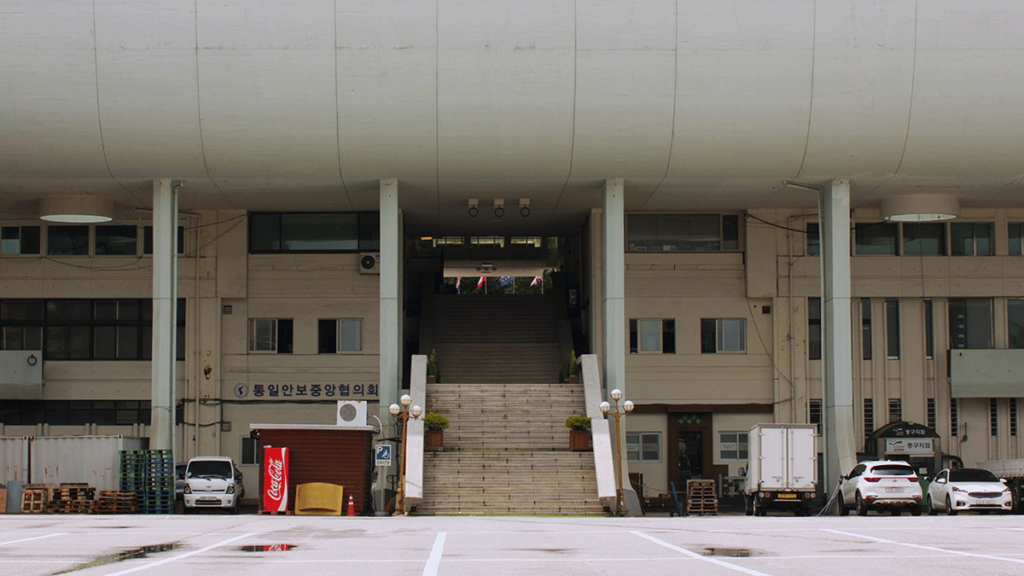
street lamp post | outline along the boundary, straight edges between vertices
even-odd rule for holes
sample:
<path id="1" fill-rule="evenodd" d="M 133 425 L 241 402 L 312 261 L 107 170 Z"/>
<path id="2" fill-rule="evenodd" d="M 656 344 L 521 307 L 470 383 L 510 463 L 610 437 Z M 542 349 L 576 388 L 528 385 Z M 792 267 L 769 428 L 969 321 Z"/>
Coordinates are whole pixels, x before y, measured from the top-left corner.
<path id="1" fill-rule="evenodd" d="M 614 409 L 611 413 L 615 421 L 616 453 L 616 467 L 617 507 L 616 514 L 620 516 L 626 516 L 626 509 L 624 501 L 624 489 L 622 481 L 622 461 L 621 438 L 620 418 L 634 409 L 634 405 L 632 401 L 627 400 L 621 403 L 622 409 L 620 412 L 620 401 L 624 395 L 620 389 L 614 389 L 609 393 L 614 402 Z M 606 401 L 602 401 L 599 407 L 602 413 L 607 417 L 613 406 Z"/>
<path id="2" fill-rule="evenodd" d="M 389 413 L 394 417 L 400 417 L 402 424 L 402 428 L 401 445 L 399 467 L 399 485 L 396 496 L 395 514 L 405 514 L 405 509 L 404 497 L 405 495 L 405 470 L 407 431 L 408 422 L 410 415 L 414 419 L 418 419 L 423 409 L 417 405 L 410 406 L 412 402 L 411 396 L 407 395 L 403 395 L 400 399 L 401 406 L 392 403 L 389 407 Z"/>

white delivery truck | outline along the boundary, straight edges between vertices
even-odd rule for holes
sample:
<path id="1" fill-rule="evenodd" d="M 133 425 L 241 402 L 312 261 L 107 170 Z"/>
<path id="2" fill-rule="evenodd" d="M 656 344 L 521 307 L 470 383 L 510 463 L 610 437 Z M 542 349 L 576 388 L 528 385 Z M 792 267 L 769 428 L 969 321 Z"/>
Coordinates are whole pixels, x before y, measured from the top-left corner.
<path id="1" fill-rule="evenodd" d="M 978 467 L 991 471 L 996 476 L 1005 480 L 1013 495 L 1013 506 L 1012 510 L 1016 513 L 1024 513 L 1024 459 L 1009 459 L 1005 460 L 988 461 L 980 463 Z"/>
<path id="2" fill-rule="evenodd" d="M 793 510 L 798 516 L 809 515 L 817 497 L 818 470 L 816 441 L 817 427 L 811 424 L 758 424 L 751 428 L 749 434 L 749 460 L 745 480 L 745 493 L 746 515 L 764 516 L 770 508 Z"/>

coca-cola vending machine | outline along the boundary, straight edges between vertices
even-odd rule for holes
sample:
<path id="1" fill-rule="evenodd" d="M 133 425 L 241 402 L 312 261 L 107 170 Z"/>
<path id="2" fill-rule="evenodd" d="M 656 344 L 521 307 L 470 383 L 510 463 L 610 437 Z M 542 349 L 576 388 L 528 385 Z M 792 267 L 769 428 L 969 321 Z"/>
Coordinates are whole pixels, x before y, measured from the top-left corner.
<path id="1" fill-rule="evenodd" d="M 289 459 L 287 447 L 275 447 L 265 446 L 263 456 L 264 468 L 262 510 L 266 512 L 287 512 L 288 506 L 288 481 Z"/>

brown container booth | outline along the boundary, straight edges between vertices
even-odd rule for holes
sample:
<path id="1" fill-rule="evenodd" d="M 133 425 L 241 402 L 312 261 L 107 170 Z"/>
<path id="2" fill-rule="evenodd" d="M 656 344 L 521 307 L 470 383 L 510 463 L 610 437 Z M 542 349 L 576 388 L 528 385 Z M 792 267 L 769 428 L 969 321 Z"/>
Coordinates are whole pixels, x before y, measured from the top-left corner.
<path id="1" fill-rule="evenodd" d="M 372 439 L 375 431 L 372 427 L 352 426 L 265 424 L 251 424 L 252 433 L 258 436 L 261 446 L 285 447 L 289 448 L 288 499 L 288 511 L 294 512 L 297 485 L 310 482 L 323 482 L 343 486 L 343 510 L 347 510 L 348 496 L 353 496 L 355 510 L 357 515 L 371 514 Z M 264 462 L 260 468 L 258 501 L 259 512 L 263 514 Z"/>

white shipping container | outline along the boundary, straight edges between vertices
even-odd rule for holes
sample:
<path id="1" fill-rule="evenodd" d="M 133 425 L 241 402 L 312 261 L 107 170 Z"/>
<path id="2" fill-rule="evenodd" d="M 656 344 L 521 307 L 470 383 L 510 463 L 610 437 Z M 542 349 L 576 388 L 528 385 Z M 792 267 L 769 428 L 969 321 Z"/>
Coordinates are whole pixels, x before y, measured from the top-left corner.
<path id="1" fill-rule="evenodd" d="M 149 438 L 140 438 L 117 436 L 54 436 L 52 437 L 31 437 L 30 442 L 31 482 L 58 484 L 65 482 L 83 482 L 99 490 L 119 490 L 120 450 L 139 450 L 148 448 Z"/>
<path id="2" fill-rule="evenodd" d="M 5 486 L 8 481 L 16 481 L 27 482 L 28 478 L 29 454 L 29 437 L 0 437 L 0 486 Z"/>

